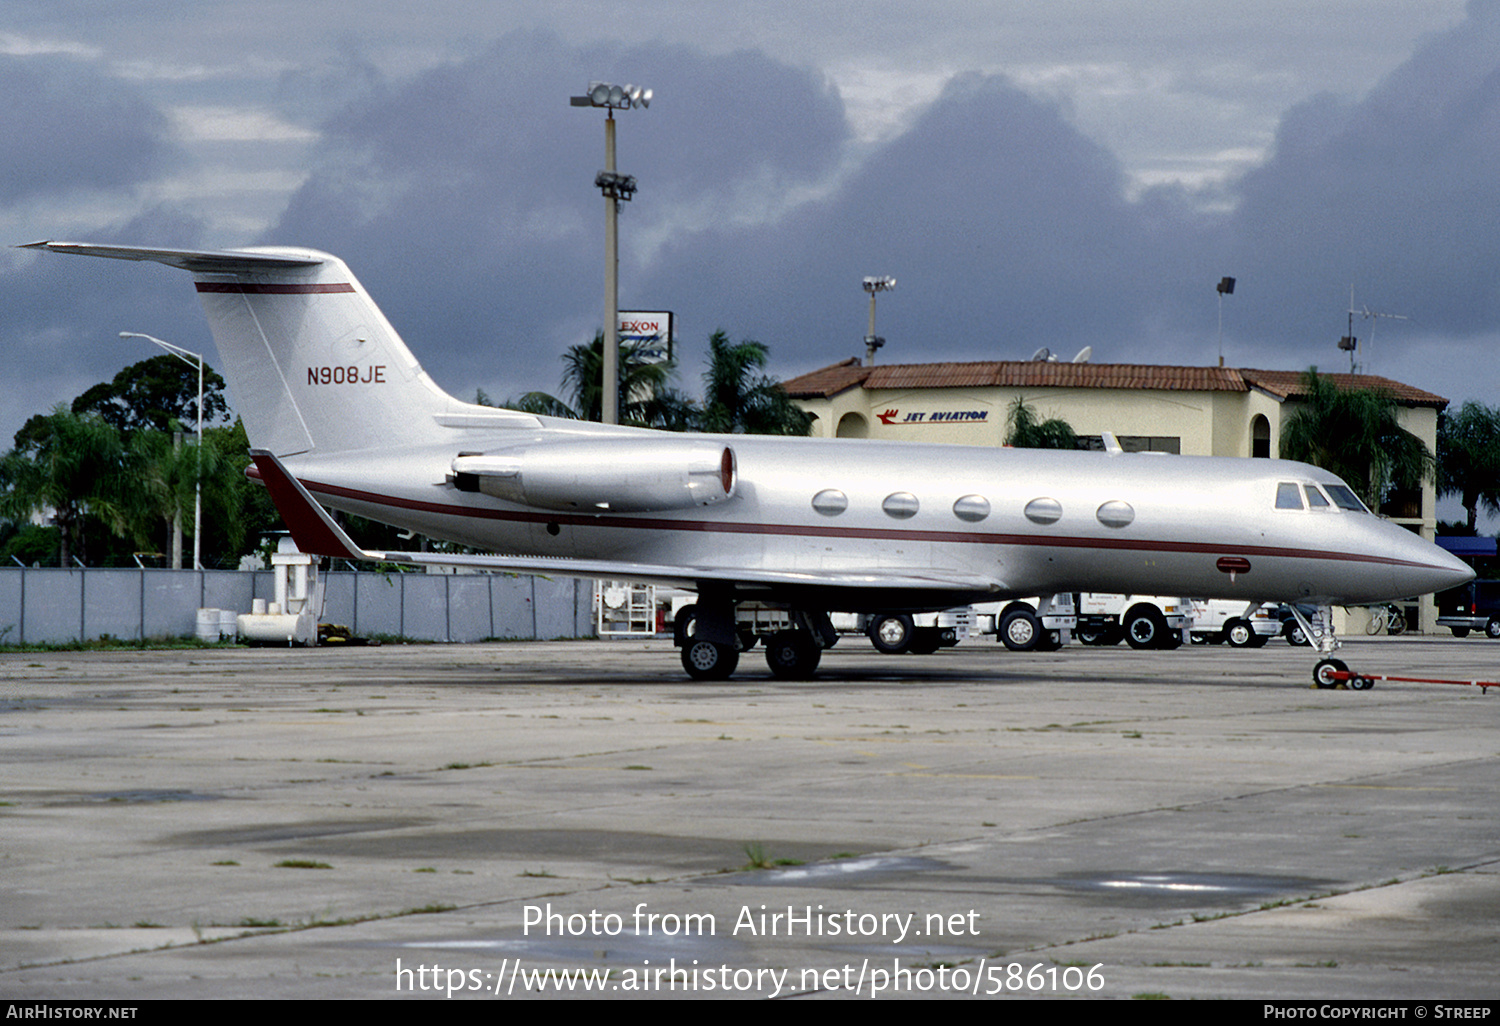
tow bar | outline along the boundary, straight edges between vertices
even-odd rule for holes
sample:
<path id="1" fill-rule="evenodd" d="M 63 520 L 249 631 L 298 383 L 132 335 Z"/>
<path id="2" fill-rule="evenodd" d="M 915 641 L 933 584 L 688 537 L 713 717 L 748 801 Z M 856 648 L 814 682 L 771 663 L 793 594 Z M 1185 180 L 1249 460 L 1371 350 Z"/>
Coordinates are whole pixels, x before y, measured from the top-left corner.
<path id="1" fill-rule="evenodd" d="M 1362 674 L 1346 670 L 1328 669 L 1323 673 L 1321 678 L 1332 682 L 1343 683 L 1351 690 L 1368 690 L 1373 687 L 1375 681 L 1450 684 L 1476 686 L 1482 688 L 1482 693 L 1487 694 L 1489 687 L 1500 688 L 1500 682 L 1487 681 L 1407 677 L 1378 674 Z"/>

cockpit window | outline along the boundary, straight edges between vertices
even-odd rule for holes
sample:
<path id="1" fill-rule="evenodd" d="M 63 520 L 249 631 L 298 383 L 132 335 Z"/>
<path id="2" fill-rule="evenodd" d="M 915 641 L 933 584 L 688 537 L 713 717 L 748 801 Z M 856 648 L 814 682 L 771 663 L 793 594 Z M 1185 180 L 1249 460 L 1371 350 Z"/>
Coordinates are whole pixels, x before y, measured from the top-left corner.
<path id="1" fill-rule="evenodd" d="M 1307 500 L 1309 508 L 1314 509 L 1325 509 L 1329 506 L 1329 502 L 1318 488 L 1312 485 L 1304 485 L 1304 490 Z"/>
<path id="2" fill-rule="evenodd" d="M 1366 507 L 1350 488 L 1341 484 L 1325 484 L 1324 487 L 1328 494 L 1340 509 L 1358 512 L 1369 512 Z"/>
<path id="3" fill-rule="evenodd" d="M 1275 507 L 1279 509 L 1303 510 L 1303 505 L 1299 487 L 1296 483 L 1288 482 L 1282 482 L 1278 484 Z"/>

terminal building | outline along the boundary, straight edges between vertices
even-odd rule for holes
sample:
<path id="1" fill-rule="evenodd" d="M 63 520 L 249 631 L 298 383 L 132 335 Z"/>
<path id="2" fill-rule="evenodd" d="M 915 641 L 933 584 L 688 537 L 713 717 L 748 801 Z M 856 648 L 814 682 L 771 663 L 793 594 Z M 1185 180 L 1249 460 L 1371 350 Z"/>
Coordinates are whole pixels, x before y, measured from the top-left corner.
<path id="1" fill-rule="evenodd" d="M 1041 418 L 1066 420 L 1087 446 L 1102 447 L 1101 433 L 1112 432 L 1125 450 L 1267 459 L 1279 453 L 1282 428 L 1305 395 L 1304 372 L 1237 368 L 1023 361 L 956 362 L 870 366 L 852 359 L 782 382 L 790 397 L 814 418 L 812 436 L 919 441 L 1002 447 L 1010 408 L 1020 398 Z M 1322 375 L 1344 389 L 1381 389 L 1396 400 L 1400 425 L 1436 450 L 1437 416 L 1449 403 L 1445 398 L 1384 377 L 1349 374 Z M 1419 489 L 1392 491 L 1378 512 L 1431 541 L 1437 525 L 1435 484 L 1427 480 Z M 1409 604 L 1407 621 L 1427 632 L 1435 629 L 1436 610 L 1429 595 Z M 1357 629 L 1362 622 L 1355 616 L 1342 629 Z"/>

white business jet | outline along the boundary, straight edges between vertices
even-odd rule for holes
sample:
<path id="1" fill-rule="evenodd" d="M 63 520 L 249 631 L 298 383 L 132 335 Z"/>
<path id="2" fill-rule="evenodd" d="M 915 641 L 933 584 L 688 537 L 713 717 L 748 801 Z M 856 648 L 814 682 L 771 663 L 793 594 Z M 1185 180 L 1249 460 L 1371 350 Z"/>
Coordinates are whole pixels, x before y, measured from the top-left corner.
<path id="1" fill-rule="evenodd" d="M 767 660 L 777 677 L 807 678 L 836 638 L 828 612 L 918 612 L 1016 597 L 1083 591 L 1305 603 L 1324 608 L 1303 627 L 1321 650 L 1314 681 L 1332 687 L 1341 671 L 1326 606 L 1387 601 L 1445 589 L 1473 578 L 1469 567 L 1415 535 L 1370 513 L 1343 481 L 1316 466 L 1276 460 L 980 448 L 857 440 L 675 434 L 543 417 L 462 403 L 435 385 L 341 259 L 293 247 L 202 252 L 44 241 L 28 248 L 165 264 L 190 272 L 211 326 L 225 376 L 249 435 L 258 472 L 302 551 L 328 556 L 667 583 L 697 590 L 696 616 L 677 637 L 686 671 L 696 679 L 726 679 L 740 660 L 735 605 L 750 600 L 785 607 L 791 627 L 768 640 Z M 362 551 L 332 519 L 323 505 L 497 554 L 480 556 Z M 1020 607 L 1001 626 L 1013 640 L 1045 636 L 1030 609 Z"/>

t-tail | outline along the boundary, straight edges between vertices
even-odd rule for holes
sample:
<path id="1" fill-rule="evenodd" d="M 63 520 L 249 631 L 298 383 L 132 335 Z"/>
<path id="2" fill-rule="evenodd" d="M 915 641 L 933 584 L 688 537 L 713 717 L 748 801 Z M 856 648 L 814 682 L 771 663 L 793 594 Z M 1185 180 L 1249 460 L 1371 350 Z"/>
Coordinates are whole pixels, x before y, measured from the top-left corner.
<path id="1" fill-rule="evenodd" d="M 399 426 L 403 442 L 420 442 L 442 436 L 441 420 L 481 410 L 452 398 L 431 380 L 362 286 L 341 260 L 326 253 L 303 249 L 259 247 L 224 251 L 157 249 L 43 241 L 27 246 L 65 253 L 157 262 L 190 271 L 207 315 L 223 371 L 252 445 L 282 456 L 312 453 L 320 455 L 381 447 Z"/>

